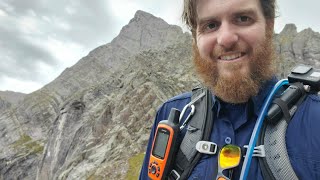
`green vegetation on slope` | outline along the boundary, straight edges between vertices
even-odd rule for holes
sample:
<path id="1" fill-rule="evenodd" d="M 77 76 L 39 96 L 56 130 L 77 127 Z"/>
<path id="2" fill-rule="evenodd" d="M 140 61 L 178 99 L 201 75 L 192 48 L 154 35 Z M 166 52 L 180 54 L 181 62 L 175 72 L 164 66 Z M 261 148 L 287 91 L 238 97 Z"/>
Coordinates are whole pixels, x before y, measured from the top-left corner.
<path id="1" fill-rule="evenodd" d="M 32 141 L 32 138 L 29 136 L 25 134 L 24 134 L 20 136 L 20 139 L 19 139 L 12 144 L 12 147 L 15 148 L 22 147 L 26 148 L 29 153 L 31 154 L 42 153 L 44 148 L 40 143 L 36 141 Z"/>
<path id="2" fill-rule="evenodd" d="M 129 159 L 129 168 L 125 179 L 128 180 L 137 180 L 139 176 L 140 171 L 145 154 L 143 153 L 139 153 L 141 154 L 138 154 L 134 156 Z"/>

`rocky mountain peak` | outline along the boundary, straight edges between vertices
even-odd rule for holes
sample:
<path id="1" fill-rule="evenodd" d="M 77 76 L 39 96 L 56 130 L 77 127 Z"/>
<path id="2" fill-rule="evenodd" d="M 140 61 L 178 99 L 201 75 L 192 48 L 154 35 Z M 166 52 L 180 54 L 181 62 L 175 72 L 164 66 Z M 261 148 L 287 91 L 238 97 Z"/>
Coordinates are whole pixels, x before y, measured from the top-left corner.
<path id="1" fill-rule="evenodd" d="M 136 22 L 140 23 L 139 22 L 143 24 L 146 24 L 146 22 L 153 21 L 157 21 L 157 23 L 159 23 L 163 24 L 168 25 L 164 20 L 153 15 L 147 12 L 140 10 L 138 10 L 135 14 L 134 16 L 135 17 L 130 20 L 129 24 L 132 23 Z"/>
<path id="2" fill-rule="evenodd" d="M 170 25 L 160 18 L 154 16 L 150 14 L 140 10 L 136 12 L 136 13 L 133 19 L 131 19 L 129 23 L 123 27 L 119 34 L 111 43 L 111 45 L 117 48 L 121 48 L 123 51 L 123 53 L 134 53 L 138 51 L 141 51 L 153 48 L 161 48 L 173 43 L 176 41 L 183 39 L 190 38 L 190 36 L 184 36 L 180 27 L 174 25 Z"/>
<path id="3" fill-rule="evenodd" d="M 295 24 L 286 24 L 284 28 L 283 29 L 280 34 L 283 34 L 288 36 L 289 35 L 293 35 L 297 34 L 297 28 Z"/>

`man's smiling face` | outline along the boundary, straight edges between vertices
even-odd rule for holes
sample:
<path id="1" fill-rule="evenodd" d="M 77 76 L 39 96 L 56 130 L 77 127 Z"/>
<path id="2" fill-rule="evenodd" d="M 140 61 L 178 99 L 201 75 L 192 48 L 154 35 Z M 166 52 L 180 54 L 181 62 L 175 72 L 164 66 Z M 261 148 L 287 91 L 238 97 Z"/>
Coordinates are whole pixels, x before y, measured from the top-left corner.
<path id="1" fill-rule="evenodd" d="M 271 67 L 273 55 L 272 42 L 273 24 L 273 20 L 266 20 L 263 14 L 259 0 L 199 0 L 197 3 L 197 27 L 194 47 L 195 55 L 194 61 L 197 69 L 200 75 L 204 80 L 207 86 L 211 87 L 215 94 L 223 100 L 227 102 L 236 103 L 246 102 L 252 96 L 256 95 L 259 90 L 261 83 L 271 77 L 273 73 Z"/>

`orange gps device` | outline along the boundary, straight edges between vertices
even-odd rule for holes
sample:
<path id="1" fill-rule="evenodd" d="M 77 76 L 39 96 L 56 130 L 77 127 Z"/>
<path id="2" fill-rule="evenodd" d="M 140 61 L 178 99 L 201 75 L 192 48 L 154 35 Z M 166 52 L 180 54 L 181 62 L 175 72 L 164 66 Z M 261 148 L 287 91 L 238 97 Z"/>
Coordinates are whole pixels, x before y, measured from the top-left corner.
<path id="1" fill-rule="evenodd" d="M 163 120 L 159 122 L 155 135 L 153 142 L 148 168 L 148 176 L 153 180 L 161 180 L 166 179 L 172 167 L 174 160 L 174 155 L 177 149 L 176 140 L 178 134 L 180 130 L 179 125 L 179 121 L 180 111 L 174 108 L 172 108 L 170 112 L 168 120 Z"/>

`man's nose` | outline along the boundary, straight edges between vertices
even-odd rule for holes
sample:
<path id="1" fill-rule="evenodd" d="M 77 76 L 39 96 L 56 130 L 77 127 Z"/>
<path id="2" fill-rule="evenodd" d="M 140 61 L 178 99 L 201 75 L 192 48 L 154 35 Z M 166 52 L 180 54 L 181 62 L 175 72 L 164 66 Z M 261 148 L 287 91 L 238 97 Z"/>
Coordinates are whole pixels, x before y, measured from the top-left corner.
<path id="1" fill-rule="evenodd" d="M 219 29 L 219 31 L 217 39 L 217 43 L 221 46 L 227 49 L 229 49 L 233 47 L 236 43 L 237 42 L 239 37 L 238 36 L 235 28 L 231 25 L 227 23 L 226 24 L 222 24 Z"/>

